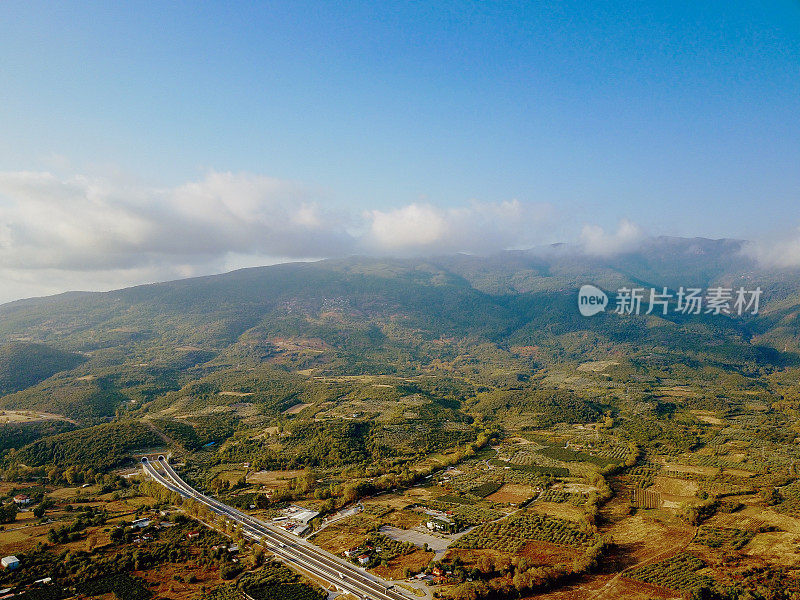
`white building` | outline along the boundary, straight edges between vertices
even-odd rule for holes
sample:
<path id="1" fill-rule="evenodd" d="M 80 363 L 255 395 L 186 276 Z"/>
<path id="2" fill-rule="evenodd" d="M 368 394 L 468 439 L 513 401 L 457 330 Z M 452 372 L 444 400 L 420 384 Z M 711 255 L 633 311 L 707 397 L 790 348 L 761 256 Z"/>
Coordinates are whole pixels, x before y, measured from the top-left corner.
<path id="1" fill-rule="evenodd" d="M 1 562 L 3 568 L 11 570 L 18 568 L 20 563 L 18 558 L 14 555 L 10 555 L 2 558 Z"/>
<path id="2" fill-rule="evenodd" d="M 137 529 L 142 529 L 147 527 L 151 525 L 151 520 L 147 518 L 142 518 L 135 520 L 131 523 L 131 527 Z"/>
<path id="3" fill-rule="evenodd" d="M 292 505 L 284 510 L 284 515 L 289 519 L 306 525 L 315 517 L 319 515 L 319 512 L 308 509 L 296 505 Z"/>

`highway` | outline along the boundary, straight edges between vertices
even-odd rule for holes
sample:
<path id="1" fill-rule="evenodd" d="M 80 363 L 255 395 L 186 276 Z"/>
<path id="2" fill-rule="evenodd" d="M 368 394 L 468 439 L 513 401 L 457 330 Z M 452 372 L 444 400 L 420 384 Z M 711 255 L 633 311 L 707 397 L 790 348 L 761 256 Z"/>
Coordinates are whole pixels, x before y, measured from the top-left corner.
<path id="1" fill-rule="evenodd" d="M 400 592 L 382 579 L 375 577 L 299 538 L 210 497 L 196 491 L 190 486 L 174 471 L 165 458 L 160 456 L 157 464 L 164 470 L 165 475 L 161 474 L 147 458 L 142 458 L 143 468 L 157 482 L 172 491 L 205 505 L 215 513 L 223 516 L 239 524 L 243 533 L 261 544 L 286 562 L 291 563 L 343 591 L 348 592 L 364 600 L 409 600 L 408 596 Z"/>

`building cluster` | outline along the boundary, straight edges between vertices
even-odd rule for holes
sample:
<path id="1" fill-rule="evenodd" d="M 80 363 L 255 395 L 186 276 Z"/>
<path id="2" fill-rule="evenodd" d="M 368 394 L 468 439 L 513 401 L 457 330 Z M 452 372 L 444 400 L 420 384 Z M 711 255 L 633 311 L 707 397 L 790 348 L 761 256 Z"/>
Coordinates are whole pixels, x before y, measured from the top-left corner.
<path id="1" fill-rule="evenodd" d="M 427 516 L 426 525 L 427 529 L 431 531 L 445 533 L 458 533 L 462 528 L 459 522 L 453 519 L 453 515 L 452 511 L 441 511 L 430 509 L 423 510 Z"/>
<path id="2" fill-rule="evenodd" d="M 30 589 L 42 586 L 46 586 L 52 583 L 52 577 L 46 577 L 34 581 L 32 584 L 28 584 L 23 591 L 12 592 L 12 588 L 8 588 L 0 589 L 0 600 L 5 600 L 17 597 L 34 597 L 34 592 Z M 12 570 L 16 569 L 20 567 L 20 562 L 19 558 L 13 555 L 9 555 L 0 559 L 0 564 L 3 569 Z M 51 597 L 49 593 L 42 596 L 35 597 Z"/>
<path id="3" fill-rule="evenodd" d="M 280 516 L 273 518 L 272 523 L 285 530 L 298 536 L 303 535 L 310 527 L 311 520 L 318 516 L 319 512 L 295 505 L 291 505 L 282 511 Z"/>
<path id="4" fill-rule="evenodd" d="M 153 519 L 146 517 L 142 517 L 131 522 L 130 526 L 132 530 L 141 532 L 133 538 L 132 542 L 138 545 L 146 544 L 154 540 L 154 535 L 149 531 L 145 532 L 144 530 L 151 527 L 155 527 L 157 529 L 166 529 L 174 526 L 174 523 L 167 521 L 161 521 L 157 519 Z M 166 516 L 166 513 L 162 511 L 162 516 Z"/>
<path id="5" fill-rule="evenodd" d="M 372 561 L 375 556 L 383 550 L 382 546 L 376 547 L 371 544 L 368 543 L 343 551 L 344 556 L 354 562 L 362 566 L 367 566 Z"/>

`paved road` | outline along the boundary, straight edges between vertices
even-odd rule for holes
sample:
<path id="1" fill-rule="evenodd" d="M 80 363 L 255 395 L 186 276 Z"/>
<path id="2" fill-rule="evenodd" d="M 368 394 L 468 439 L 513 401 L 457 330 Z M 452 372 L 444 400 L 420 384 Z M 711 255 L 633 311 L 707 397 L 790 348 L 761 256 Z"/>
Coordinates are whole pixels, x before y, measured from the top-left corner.
<path id="1" fill-rule="evenodd" d="M 212 498 L 199 493 L 184 482 L 163 457 L 159 457 L 158 465 L 163 469 L 166 475 L 162 475 L 147 458 L 141 459 L 146 472 L 164 487 L 205 505 L 214 512 L 238 523 L 241 527 L 243 533 L 268 548 L 278 557 L 300 568 L 343 591 L 351 593 L 364 600 L 410 600 L 410 598 L 383 580 L 369 574 L 305 541 Z"/>

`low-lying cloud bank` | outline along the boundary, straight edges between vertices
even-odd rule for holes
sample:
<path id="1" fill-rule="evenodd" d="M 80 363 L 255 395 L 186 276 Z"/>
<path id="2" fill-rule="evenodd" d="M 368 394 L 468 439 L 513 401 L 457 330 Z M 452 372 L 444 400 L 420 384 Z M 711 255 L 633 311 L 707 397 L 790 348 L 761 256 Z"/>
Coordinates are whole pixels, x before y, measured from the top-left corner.
<path id="1" fill-rule="evenodd" d="M 595 225 L 584 225 L 581 232 L 580 241 L 580 248 L 586 254 L 604 257 L 608 257 L 624 253 L 636 251 L 646 239 L 644 232 L 639 226 L 624 218 L 619 224 L 616 231 L 608 234 L 602 227 Z"/>
<path id="2" fill-rule="evenodd" d="M 755 259 L 762 267 L 779 269 L 794 268 L 800 267 L 800 227 L 786 234 L 778 235 L 768 239 L 762 239 L 746 243 L 743 249 L 744 254 Z"/>
<path id="3" fill-rule="evenodd" d="M 472 202 L 451 209 L 418 203 L 389 210 L 373 209 L 355 215 L 321 205 L 313 191 L 298 183 L 248 173 L 210 172 L 202 179 L 171 188 L 149 187 L 120 178 L 75 176 L 60 177 L 48 172 L 1 172 L 0 177 L 0 277 L 5 283 L 0 300 L 72 289 L 103 289 L 136 283 L 216 272 L 247 265 L 359 254 L 408 255 L 459 252 L 484 253 L 550 242 L 544 235 L 552 212 L 549 206 L 510 201 L 494 203 Z"/>
<path id="4" fill-rule="evenodd" d="M 358 212 L 333 208 L 308 187 L 295 182 L 246 173 L 211 172 L 199 180 L 168 188 L 147 186 L 121 178 L 75 175 L 60 177 L 48 172 L 0 172 L 0 301 L 77 289 L 111 289 L 128 285 L 219 272 L 247 266 L 359 254 L 404 256 L 462 252 L 481 254 L 538 246 L 558 241 L 552 237 L 563 219 L 551 205 L 516 201 L 488 202 L 471 201 L 460 206 L 444 208 L 425 203 L 414 203 L 391 209 L 375 208 Z M 638 250 L 649 239 L 637 224 L 623 219 L 612 232 L 593 224 L 585 224 L 572 251 L 605 258 Z M 800 230 L 786 239 L 747 245 L 745 252 L 769 267 L 800 266 Z"/>
<path id="5" fill-rule="evenodd" d="M 550 209 L 544 205 L 525 205 L 515 200 L 497 203 L 472 202 L 460 207 L 443 209 L 427 204 L 412 204 L 391 210 L 368 210 L 356 218 L 320 206 L 302 185 L 259 175 L 211 172 L 202 180 L 167 189 L 149 188 L 111 180 L 77 176 L 62 180 L 47 172 L 0 172 L 0 267 L 90 270 L 106 268 L 129 268 L 168 262 L 202 263 L 225 254 L 254 254 L 301 258 L 344 255 L 353 253 L 484 252 L 540 242 L 542 227 Z"/>

